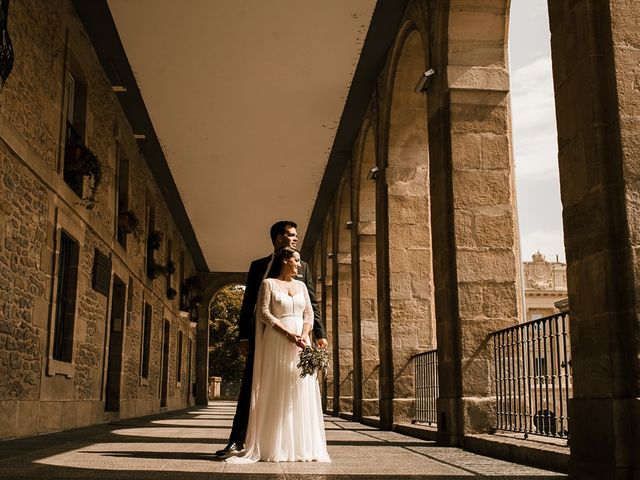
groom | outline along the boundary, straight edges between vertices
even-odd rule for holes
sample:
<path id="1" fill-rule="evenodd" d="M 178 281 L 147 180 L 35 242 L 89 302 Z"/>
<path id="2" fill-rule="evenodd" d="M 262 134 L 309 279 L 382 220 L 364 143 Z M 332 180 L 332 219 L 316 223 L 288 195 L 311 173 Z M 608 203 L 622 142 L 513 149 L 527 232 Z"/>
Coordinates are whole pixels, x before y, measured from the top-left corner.
<path id="1" fill-rule="evenodd" d="M 244 448 L 244 442 L 248 423 L 253 369 L 253 357 L 255 337 L 255 311 L 259 289 L 263 280 L 269 276 L 273 266 L 273 253 L 265 257 L 255 260 L 251 264 L 248 273 L 246 287 L 239 317 L 239 351 L 246 359 L 235 415 L 229 441 L 225 448 L 214 453 L 219 457 L 226 457 L 241 452 Z M 298 275 L 298 279 L 306 284 L 314 313 L 314 323 L 313 332 L 319 348 L 326 348 L 328 344 L 324 326 L 321 321 L 315 294 L 315 282 L 307 262 L 301 262 L 301 268 Z M 270 232 L 274 252 L 283 247 L 296 247 L 298 239 L 295 221 L 283 220 L 277 222 L 271 227 Z"/>

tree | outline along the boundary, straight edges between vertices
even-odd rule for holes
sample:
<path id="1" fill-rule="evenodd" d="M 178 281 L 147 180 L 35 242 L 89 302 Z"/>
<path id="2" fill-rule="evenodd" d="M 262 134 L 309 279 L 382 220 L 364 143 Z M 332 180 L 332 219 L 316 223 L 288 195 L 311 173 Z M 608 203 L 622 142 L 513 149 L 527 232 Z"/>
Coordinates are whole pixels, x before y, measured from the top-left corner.
<path id="1" fill-rule="evenodd" d="M 209 375 L 222 377 L 224 381 L 240 380 L 244 367 L 244 358 L 238 354 L 237 347 L 239 315 L 245 288 L 241 285 L 229 285 L 218 291 L 209 307 Z"/>

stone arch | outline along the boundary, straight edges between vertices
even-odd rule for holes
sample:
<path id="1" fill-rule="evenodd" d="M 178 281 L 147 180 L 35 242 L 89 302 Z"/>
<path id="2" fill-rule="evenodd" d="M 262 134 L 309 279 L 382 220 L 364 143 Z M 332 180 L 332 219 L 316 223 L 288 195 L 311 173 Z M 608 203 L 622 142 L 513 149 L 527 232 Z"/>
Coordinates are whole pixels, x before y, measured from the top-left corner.
<path id="1" fill-rule="evenodd" d="M 382 255 L 388 281 L 388 305 L 380 319 L 383 324 L 379 336 L 389 337 L 381 342 L 381 361 L 388 365 L 381 371 L 386 380 L 383 384 L 383 398 L 392 398 L 392 417 L 394 421 L 406 421 L 412 419 L 414 404 L 414 376 L 412 359 L 415 354 L 435 347 L 435 331 L 429 181 L 429 139 L 427 125 L 427 96 L 414 91 L 416 83 L 426 70 L 429 64 L 422 34 L 414 22 L 408 21 L 401 29 L 392 55 L 385 89 L 384 120 L 382 130 L 386 135 L 380 160 L 383 173 L 383 181 L 379 182 L 384 203 L 384 228 L 381 232 L 386 250 Z"/>
<path id="2" fill-rule="evenodd" d="M 245 282 L 232 282 L 224 285 L 215 291 L 208 302 L 207 313 L 208 328 L 209 352 L 211 356 L 211 341 L 217 339 L 212 334 L 215 329 L 215 324 L 220 318 L 214 318 L 213 305 L 219 295 L 225 290 L 230 287 L 236 286 L 241 287 L 245 287 Z M 223 377 L 220 389 L 223 397 L 236 396 L 239 392 L 240 382 L 228 382 L 228 379 Z M 233 355 L 229 360 L 227 367 L 238 359 L 236 350 L 235 337 L 232 344 L 224 343 L 223 349 L 232 349 Z M 209 373 L 211 372 L 211 368 L 216 365 L 215 361 L 209 358 Z M 236 363 L 234 366 L 242 371 L 242 367 Z M 209 395 L 213 394 L 210 390 Z"/>
<path id="3" fill-rule="evenodd" d="M 361 133 L 353 170 L 352 216 L 354 224 L 352 232 L 353 239 L 352 260 L 354 359 L 354 415 L 357 420 L 362 416 L 379 416 L 379 345 L 377 303 L 376 222 L 376 193 L 374 180 L 369 178 L 371 170 L 376 164 L 375 129 L 366 120 Z"/>
<path id="4" fill-rule="evenodd" d="M 208 399 L 207 390 L 208 384 L 209 348 L 209 334 L 208 330 L 209 306 L 212 299 L 216 292 L 227 285 L 234 284 L 246 284 L 247 273 L 241 272 L 219 273 L 200 273 L 198 276 L 199 287 L 197 292 L 202 299 L 198 312 L 198 319 L 196 329 L 196 401 L 197 405 L 208 405 Z"/>
<path id="5" fill-rule="evenodd" d="M 340 386 L 340 412 L 353 412 L 353 374 L 354 366 L 353 343 L 351 263 L 352 259 L 351 250 L 351 182 L 350 169 L 344 177 L 340 187 L 336 205 L 336 215 L 334 225 L 334 239 L 336 253 L 334 257 L 334 277 L 336 284 L 334 291 L 334 301 L 337 308 L 337 334 L 339 338 Z"/>

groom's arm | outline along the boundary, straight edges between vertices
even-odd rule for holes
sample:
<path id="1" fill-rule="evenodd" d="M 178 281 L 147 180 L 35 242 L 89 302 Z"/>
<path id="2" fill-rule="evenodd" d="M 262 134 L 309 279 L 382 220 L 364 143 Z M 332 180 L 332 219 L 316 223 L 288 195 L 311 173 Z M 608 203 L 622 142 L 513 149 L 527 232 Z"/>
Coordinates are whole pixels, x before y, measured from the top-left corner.
<path id="1" fill-rule="evenodd" d="M 239 333 L 238 340 L 241 342 L 245 341 L 248 342 L 252 335 L 251 330 L 254 318 L 257 299 L 260 283 L 261 276 L 260 275 L 258 261 L 253 261 L 250 266 L 249 270 L 244 294 L 239 316 Z"/>
<path id="2" fill-rule="evenodd" d="M 314 315 L 314 321 L 313 332 L 316 340 L 326 339 L 326 331 L 321 319 L 320 312 L 315 293 L 315 279 L 310 267 L 306 262 L 303 262 L 304 267 L 303 280 L 307 288 L 309 294 L 310 300 Z"/>

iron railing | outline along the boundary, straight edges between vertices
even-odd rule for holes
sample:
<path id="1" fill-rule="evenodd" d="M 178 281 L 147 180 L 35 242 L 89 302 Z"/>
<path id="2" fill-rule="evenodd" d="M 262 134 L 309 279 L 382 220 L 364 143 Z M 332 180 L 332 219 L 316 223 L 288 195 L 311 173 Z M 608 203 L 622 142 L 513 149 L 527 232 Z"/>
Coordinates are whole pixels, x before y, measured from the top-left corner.
<path id="1" fill-rule="evenodd" d="M 415 415 L 414 422 L 420 423 L 437 424 L 437 399 L 439 394 L 438 385 L 438 363 L 437 350 L 432 350 L 414 356 L 415 374 Z"/>
<path id="2" fill-rule="evenodd" d="M 568 420 L 568 401 L 572 394 L 569 328 L 569 313 L 560 313 L 501 330 L 493 333 L 497 410 L 497 429 L 522 433 L 526 437 L 530 434 L 564 438 L 569 437 Z"/>

